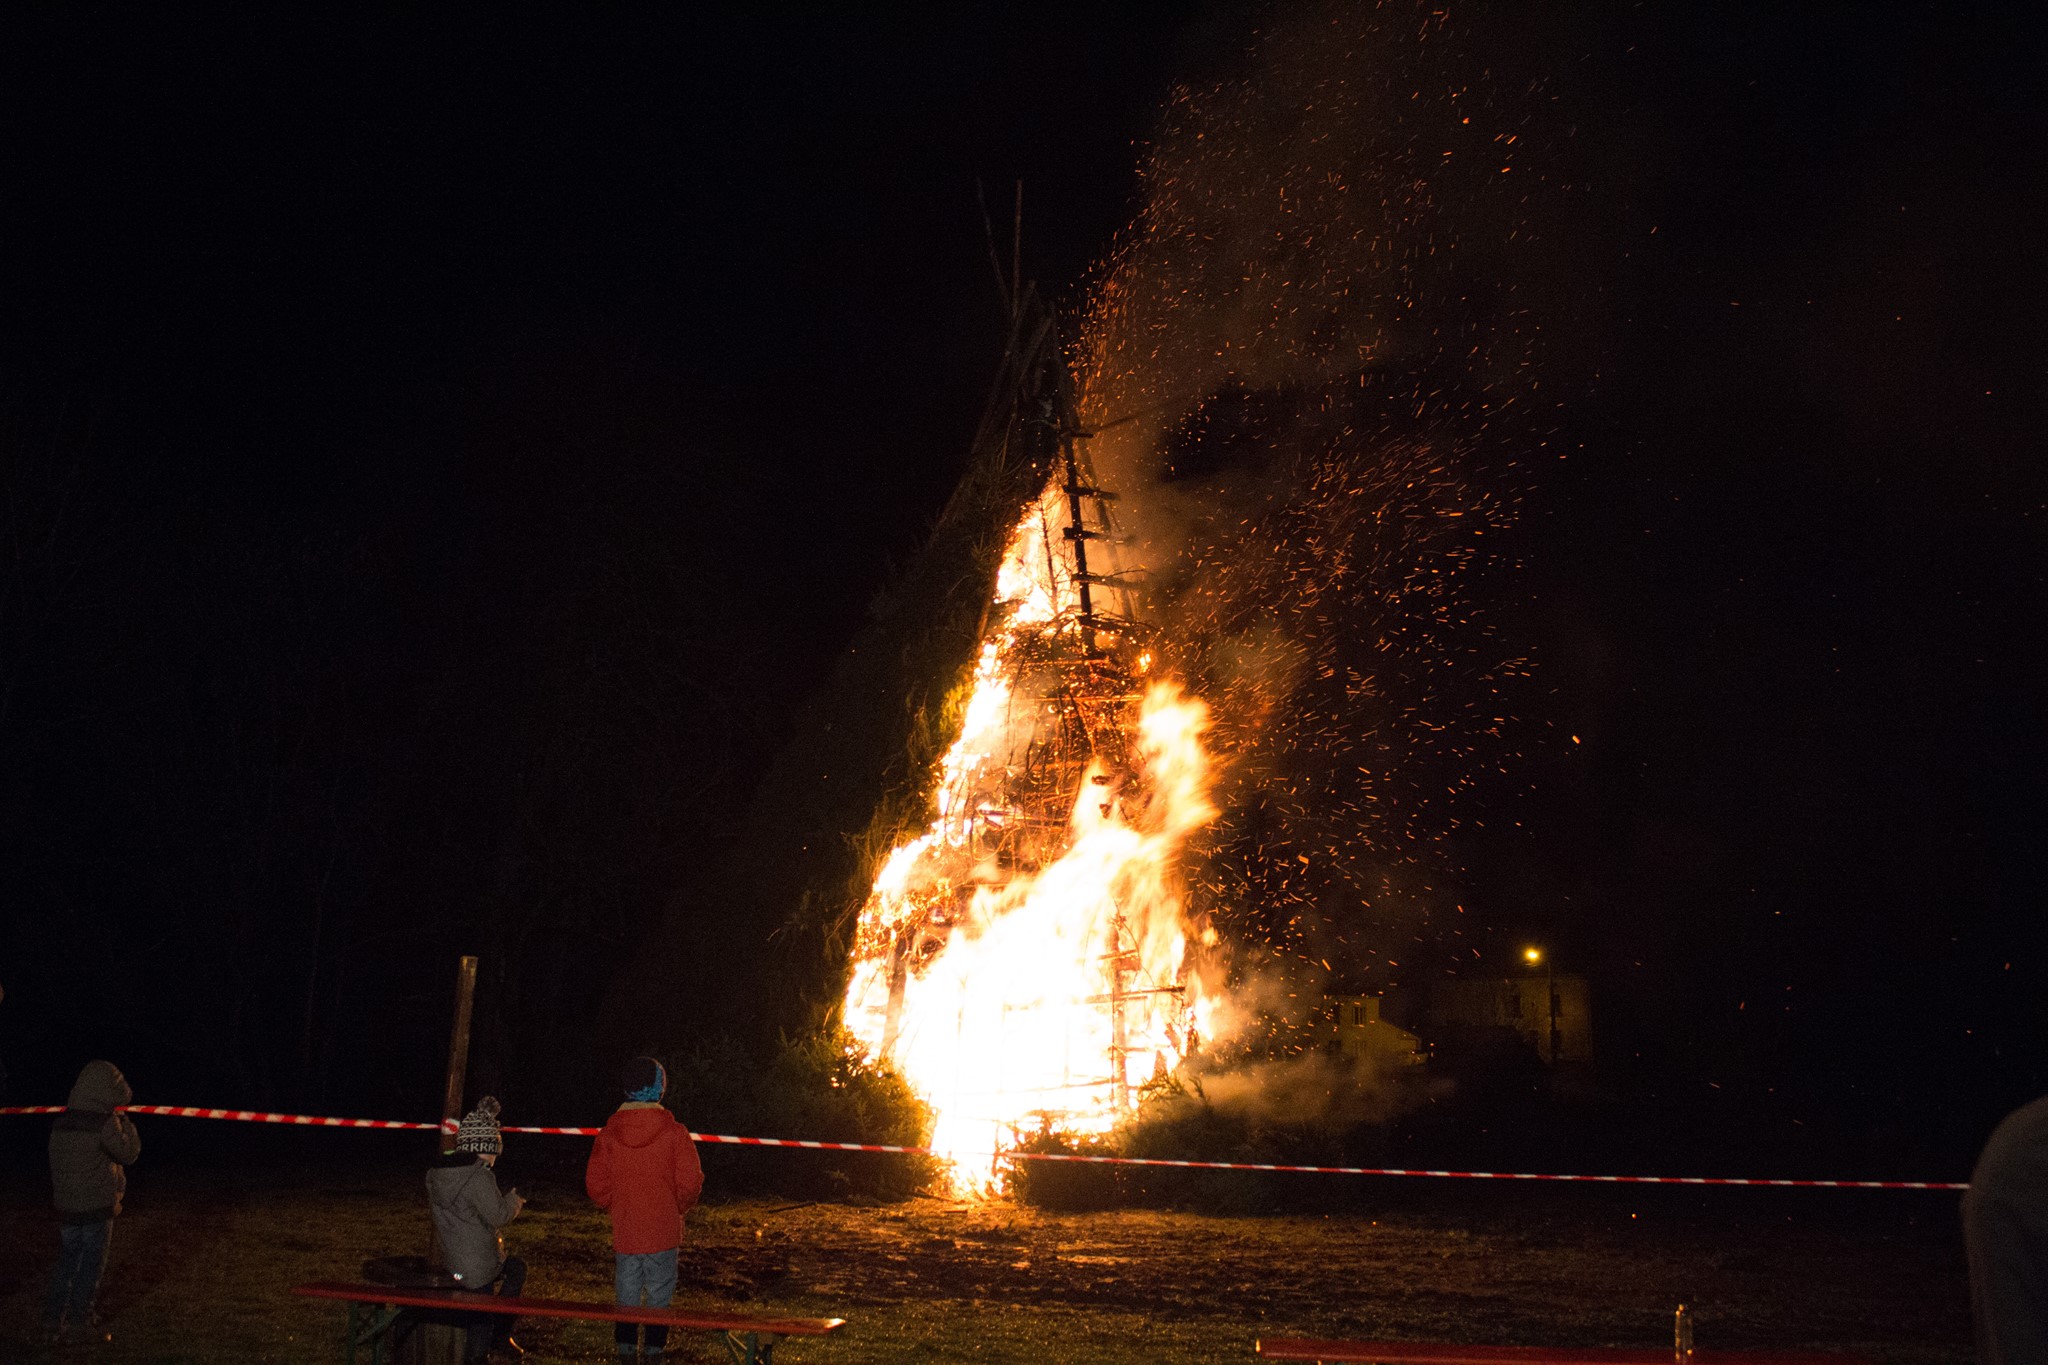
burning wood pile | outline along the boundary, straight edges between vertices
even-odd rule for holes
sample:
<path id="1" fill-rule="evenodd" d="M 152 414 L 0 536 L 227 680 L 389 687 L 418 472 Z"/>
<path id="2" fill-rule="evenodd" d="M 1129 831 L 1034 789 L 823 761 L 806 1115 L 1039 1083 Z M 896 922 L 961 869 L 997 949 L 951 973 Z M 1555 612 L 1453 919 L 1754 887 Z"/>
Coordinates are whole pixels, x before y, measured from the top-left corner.
<path id="1" fill-rule="evenodd" d="M 1215 1005 L 1193 970 L 1176 857 L 1185 838 L 1215 817 L 1207 794 L 1206 707 L 1153 669 L 1139 569 L 1126 561 L 1111 494 L 1092 478 L 1051 312 L 1019 313 L 1005 370 L 1013 385 L 1000 428 L 987 429 L 1010 457 L 1044 470 L 1043 486 L 1010 532 L 954 742 L 938 766 L 930 825 L 889 853 L 861 912 L 844 1019 L 869 1050 L 897 1065 L 938 1114 L 933 1147 L 954 1159 L 962 1187 L 984 1184 L 989 1155 L 1036 1126 L 1101 1133 L 1130 1111 L 1139 1087 L 1179 1065 L 1211 1027 Z"/>

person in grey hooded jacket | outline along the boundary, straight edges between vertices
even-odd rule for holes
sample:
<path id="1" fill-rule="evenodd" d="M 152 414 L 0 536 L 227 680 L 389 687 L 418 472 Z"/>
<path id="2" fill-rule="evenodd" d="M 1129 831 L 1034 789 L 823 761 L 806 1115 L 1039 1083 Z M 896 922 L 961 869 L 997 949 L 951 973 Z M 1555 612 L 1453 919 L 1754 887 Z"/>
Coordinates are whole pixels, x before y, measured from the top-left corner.
<path id="1" fill-rule="evenodd" d="M 505 1257 L 500 1229 L 518 1215 L 526 1202 L 515 1188 L 500 1194 L 493 1168 L 503 1148 L 498 1101 L 486 1095 L 459 1126 L 455 1151 L 443 1155 L 425 1177 L 431 1210 L 444 1267 L 470 1290 L 517 1298 L 523 1287 L 527 1267 L 520 1257 Z M 467 1360 L 481 1362 L 493 1347 L 514 1356 L 524 1353 L 510 1337 L 514 1319 L 500 1314 L 477 1314 L 468 1329 Z"/>
<path id="2" fill-rule="evenodd" d="M 1962 1202 L 1962 1217 L 1979 1365 L 2035 1365 L 2048 1359 L 2048 1096 L 2043 1096 L 2013 1112 L 1997 1125 L 1978 1159 Z"/>
<path id="3" fill-rule="evenodd" d="M 139 1135 L 121 1108 L 132 1101 L 132 1092 L 120 1070 L 108 1061 L 88 1062 L 72 1087 L 65 1111 L 54 1121 L 48 1145 L 54 1204 L 61 1220 L 61 1243 L 44 1308 L 43 1329 L 48 1339 L 105 1340 L 94 1313 L 96 1295 L 106 1263 L 112 1222 L 120 1212 L 126 1186 L 124 1166 L 139 1157 Z"/>

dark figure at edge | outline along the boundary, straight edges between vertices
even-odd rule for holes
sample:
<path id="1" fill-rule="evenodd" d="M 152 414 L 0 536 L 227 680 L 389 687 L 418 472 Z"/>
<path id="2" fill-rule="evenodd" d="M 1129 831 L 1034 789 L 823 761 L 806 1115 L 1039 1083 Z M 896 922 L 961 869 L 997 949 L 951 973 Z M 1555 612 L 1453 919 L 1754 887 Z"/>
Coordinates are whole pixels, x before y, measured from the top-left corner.
<path id="1" fill-rule="evenodd" d="M 107 1261 L 113 1220 L 120 1214 L 126 1185 L 124 1167 L 138 1158 L 141 1144 L 133 1123 L 119 1110 L 133 1100 L 130 1085 L 111 1062 L 94 1060 L 83 1068 L 70 1092 L 65 1111 L 54 1120 L 48 1146 L 54 1204 L 61 1220 L 60 1250 L 50 1281 L 42 1322 L 44 1337 L 51 1342 L 101 1342 L 108 1339 L 95 1314 L 96 1296 Z"/>
<path id="2" fill-rule="evenodd" d="M 1984 1365 L 2035 1365 L 2048 1360 L 2048 1097 L 2039 1098 L 2010 1114 L 1995 1128 L 1974 1169 L 1961 1205 L 1978 1359 Z"/>

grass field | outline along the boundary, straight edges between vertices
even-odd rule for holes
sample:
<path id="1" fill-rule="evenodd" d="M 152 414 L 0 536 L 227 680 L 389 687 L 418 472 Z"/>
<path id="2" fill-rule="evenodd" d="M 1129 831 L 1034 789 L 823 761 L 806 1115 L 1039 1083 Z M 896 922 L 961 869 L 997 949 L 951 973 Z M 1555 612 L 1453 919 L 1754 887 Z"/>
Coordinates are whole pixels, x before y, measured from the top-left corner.
<path id="1" fill-rule="evenodd" d="M 1668 1345 L 1673 1305 L 1694 1303 L 1702 1347 L 1849 1348 L 1892 1363 L 1969 1360 L 1966 1288 L 1951 1196 L 1832 1192 L 1651 1191 L 1410 1185 L 1388 1189 L 1385 1208 L 1362 1214 L 1223 1218 L 1157 1210 L 1065 1215 L 930 1199 L 883 1207 L 762 1201 L 709 1204 L 693 1216 L 679 1303 L 848 1318 L 834 1339 L 783 1343 L 777 1357 L 788 1365 L 971 1361 L 1042 1365 L 1087 1361 L 1249 1362 L 1260 1334 L 1354 1336 L 1526 1344 Z M 100 1303 L 115 1340 L 101 1349 L 42 1350 L 31 1342 L 54 1233 L 37 1172 L 16 1164 L 0 1187 L 0 1360 L 146 1362 L 333 1360 L 341 1310 L 290 1296 L 293 1283 L 355 1276 L 364 1258 L 424 1251 L 425 1211 L 419 1171 L 376 1166 L 137 1170 Z M 509 1161 L 504 1173 L 534 1199 L 506 1242 L 530 1263 L 529 1294 L 608 1299 L 612 1264 L 605 1224 L 559 1167 L 553 1180 L 522 1177 Z M 518 1331 L 535 1365 L 611 1360 L 608 1326 L 537 1322 Z M 723 1360 L 713 1341 L 682 1342 L 681 1359 Z"/>

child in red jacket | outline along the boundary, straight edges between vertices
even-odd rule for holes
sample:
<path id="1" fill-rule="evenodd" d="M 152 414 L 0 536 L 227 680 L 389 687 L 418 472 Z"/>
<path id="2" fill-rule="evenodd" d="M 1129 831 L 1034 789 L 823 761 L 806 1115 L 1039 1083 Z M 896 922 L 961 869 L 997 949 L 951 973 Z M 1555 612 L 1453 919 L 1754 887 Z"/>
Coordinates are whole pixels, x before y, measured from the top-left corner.
<path id="1" fill-rule="evenodd" d="M 588 1195 L 611 1216 L 616 1264 L 616 1300 L 620 1305 L 670 1307 L 677 1282 L 677 1258 L 685 1217 L 698 1201 L 704 1179 L 692 1135 L 660 1104 L 666 1088 L 665 1071 L 656 1060 L 639 1056 L 628 1063 L 621 1078 L 626 1100 L 611 1117 L 596 1140 L 585 1174 Z M 645 1353 L 636 1353 L 636 1324 L 615 1324 L 615 1346 L 620 1362 L 661 1360 L 668 1329 L 660 1326 L 645 1327 Z"/>

